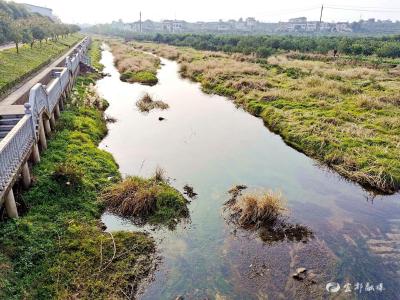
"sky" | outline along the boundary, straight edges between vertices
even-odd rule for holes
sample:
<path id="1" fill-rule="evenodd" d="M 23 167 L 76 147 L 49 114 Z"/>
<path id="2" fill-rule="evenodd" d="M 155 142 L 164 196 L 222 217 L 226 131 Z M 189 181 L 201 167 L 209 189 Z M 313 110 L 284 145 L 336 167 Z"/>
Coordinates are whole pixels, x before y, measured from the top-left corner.
<path id="1" fill-rule="evenodd" d="M 255 17 L 258 21 L 271 22 L 285 21 L 290 18 L 304 16 L 312 20 L 319 20 L 321 5 L 325 6 L 323 17 L 323 21 L 356 21 L 370 18 L 400 20 L 400 1 L 396 0 L 331 0 L 327 2 L 320 0 L 244 0 L 240 1 L 234 0 L 146 0 L 142 1 L 136 0 L 13 0 L 19 2 L 43 6 L 53 9 L 53 13 L 60 17 L 63 22 L 84 24 L 107 23 L 121 18 L 124 22 L 131 22 L 139 19 L 139 12 L 142 12 L 143 19 L 150 19 L 154 21 L 159 21 L 165 19 L 179 19 L 189 21 L 213 21 L 244 18 L 249 17 Z"/>

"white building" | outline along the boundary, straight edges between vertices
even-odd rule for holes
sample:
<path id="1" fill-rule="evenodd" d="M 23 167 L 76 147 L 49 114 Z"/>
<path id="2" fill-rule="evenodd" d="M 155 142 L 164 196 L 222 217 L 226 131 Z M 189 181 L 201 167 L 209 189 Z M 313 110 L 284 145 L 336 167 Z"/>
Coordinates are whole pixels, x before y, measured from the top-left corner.
<path id="1" fill-rule="evenodd" d="M 22 5 L 31 13 L 37 13 L 43 16 L 48 17 L 52 19 L 53 19 L 57 18 L 53 15 L 53 13 L 52 9 L 44 7 L 37 6 L 29 4 L 23 3 Z"/>
<path id="2" fill-rule="evenodd" d="M 163 31 L 174 33 L 178 33 L 183 31 L 184 29 L 185 23 L 184 21 L 176 20 L 164 20 L 162 23 L 162 27 Z"/>

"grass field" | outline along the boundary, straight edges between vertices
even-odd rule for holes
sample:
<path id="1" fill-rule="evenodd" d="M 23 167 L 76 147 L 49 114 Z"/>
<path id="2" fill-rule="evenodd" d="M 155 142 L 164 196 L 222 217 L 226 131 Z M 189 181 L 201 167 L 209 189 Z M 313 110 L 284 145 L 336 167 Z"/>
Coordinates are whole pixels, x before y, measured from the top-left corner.
<path id="1" fill-rule="evenodd" d="M 160 44 L 144 43 L 132 43 L 137 49 L 150 51 L 163 57 L 180 61 L 182 75 L 200 83 L 204 91 L 227 96 L 253 114 L 262 118 L 267 126 L 273 131 L 281 135 L 287 144 L 324 163 L 342 175 L 367 187 L 371 187 L 381 192 L 392 193 L 400 189 L 400 109 L 400 71 L 395 61 L 379 64 L 375 58 L 357 59 L 346 57 L 337 59 L 327 56 L 292 53 L 282 54 L 265 59 L 245 55 L 203 51 Z"/>
<path id="2" fill-rule="evenodd" d="M 56 58 L 66 51 L 73 45 L 83 38 L 83 36 L 79 34 L 74 34 L 57 41 L 42 42 L 42 44 L 36 43 L 32 49 L 27 45 L 20 47 L 20 52 L 18 55 L 15 48 L 0 51 L 0 95 L 5 93 L 9 89 L 33 73 L 39 70 L 53 59 Z"/>
<path id="3" fill-rule="evenodd" d="M 155 85 L 158 81 L 157 76 L 157 70 L 160 64 L 160 60 L 153 56 L 136 50 L 132 47 L 128 45 L 122 43 L 119 41 L 113 40 L 109 42 L 112 52 L 114 56 L 115 64 L 121 75 L 121 79 L 122 81 L 142 83 L 148 85 Z"/>

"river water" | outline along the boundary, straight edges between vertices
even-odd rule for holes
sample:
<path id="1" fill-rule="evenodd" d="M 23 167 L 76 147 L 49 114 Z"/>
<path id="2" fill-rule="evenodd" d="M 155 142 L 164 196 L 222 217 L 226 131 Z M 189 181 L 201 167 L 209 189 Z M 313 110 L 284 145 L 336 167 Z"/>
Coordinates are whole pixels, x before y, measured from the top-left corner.
<path id="1" fill-rule="evenodd" d="M 109 126 L 109 133 L 99 147 L 113 153 L 123 175 L 151 176 L 158 165 L 166 170 L 173 186 L 181 191 L 185 183 L 193 186 L 198 196 L 190 204 L 190 221 L 180 223 L 176 229 L 137 227 L 131 222 L 108 213 L 103 214 L 103 219 L 109 230 L 135 230 L 148 231 L 157 241 L 161 261 L 152 281 L 140 296 L 143 299 L 175 299 L 178 295 L 189 299 L 314 299 L 340 295 L 344 298 L 377 299 L 398 299 L 400 282 L 400 194 L 389 196 L 374 196 L 360 187 L 321 167 L 313 160 L 286 145 L 280 137 L 270 132 L 259 119 L 235 107 L 231 101 L 223 97 L 204 94 L 198 85 L 180 77 L 177 63 L 164 59 L 158 73 L 159 83 L 152 87 L 121 82 L 114 66 L 112 54 L 106 49 L 101 60 L 110 76 L 97 81 L 97 90 L 111 104 L 106 113 L 118 120 Z M 227 191 L 235 184 L 243 184 L 257 191 L 271 189 L 280 191 L 286 196 L 290 222 L 307 226 L 314 234 L 297 242 L 279 238 L 264 241 L 256 234 L 235 229 L 225 221 L 222 206 L 229 198 Z M 144 115 L 137 110 L 135 103 L 145 91 L 169 104 L 170 109 L 162 111 L 156 110 Z M 293 279 L 291 275 L 300 266 L 308 269 L 307 279 L 300 281 Z M 329 282 L 337 282 L 342 287 L 337 294 L 328 293 L 325 286 Z"/>

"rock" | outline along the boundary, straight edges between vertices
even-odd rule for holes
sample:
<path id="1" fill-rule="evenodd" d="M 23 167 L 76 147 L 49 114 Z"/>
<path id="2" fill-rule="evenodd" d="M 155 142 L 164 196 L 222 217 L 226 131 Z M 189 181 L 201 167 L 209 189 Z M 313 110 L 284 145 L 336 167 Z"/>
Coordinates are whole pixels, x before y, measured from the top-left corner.
<path id="1" fill-rule="evenodd" d="M 102 221 L 100 224 L 100 228 L 104 231 L 108 228 L 107 227 Z"/>
<path id="2" fill-rule="evenodd" d="M 307 269 L 303 267 L 299 267 L 301 268 L 297 268 L 296 272 L 300 274 L 303 273 L 307 272 Z"/>
<path id="3" fill-rule="evenodd" d="M 295 274 L 292 274 L 292 278 L 293 278 L 300 281 L 304 279 L 304 278 L 301 274 L 297 273 L 293 273 Z"/>

